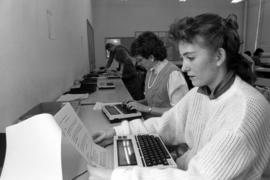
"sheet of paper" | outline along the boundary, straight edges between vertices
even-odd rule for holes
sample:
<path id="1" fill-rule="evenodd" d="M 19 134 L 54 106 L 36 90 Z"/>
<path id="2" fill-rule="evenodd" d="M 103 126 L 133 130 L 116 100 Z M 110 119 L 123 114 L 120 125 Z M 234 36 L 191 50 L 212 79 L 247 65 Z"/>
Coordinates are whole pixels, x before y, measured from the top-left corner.
<path id="1" fill-rule="evenodd" d="M 77 100 L 83 99 L 87 99 L 89 95 L 88 93 L 83 93 L 85 94 L 68 94 L 62 95 L 56 100 L 58 101 L 65 102 Z"/>
<path id="2" fill-rule="evenodd" d="M 10 126 L 6 128 L 7 146 L 5 161 L 1 177 L 1 180 L 46 180 L 62 180 L 61 148 L 61 130 L 52 115 L 46 114 L 41 114 L 32 117 L 26 120 L 14 125 Z"/>
<path id="3" fill-rule="evenodd" d="M 89 132 L 79 118 L 69 103 L 66 103 L 64 107 L 55 115 L 55 118 L 57 122 L 62 130 L 62 133 L 69 139 L 71 143 L 77 150 L 87 161 L 90 165 L 91 164 L 102 167 L 111 168 L 113 167 L 113 159 L 110 155 L 109 151 L 102 147 L 97 145 L 93 142 L 92 138 Z"/>

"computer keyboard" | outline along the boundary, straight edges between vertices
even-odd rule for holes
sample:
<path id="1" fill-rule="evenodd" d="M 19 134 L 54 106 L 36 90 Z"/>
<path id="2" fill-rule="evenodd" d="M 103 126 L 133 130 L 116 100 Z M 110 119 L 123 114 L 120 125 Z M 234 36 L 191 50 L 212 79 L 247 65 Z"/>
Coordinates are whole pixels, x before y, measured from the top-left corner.
<path id="1" fill-rule="evenodd" d="M 122 104 L 116 104 L 115 106 L 124 114 L 129 114 L 138 112 L 136 110 L 132 110 L 128 108 L 127 107 L 126 105 Z"/>
<path id="2" fill-rule="evenodd" d="M 125 104 L 117 102 L 118 103 L 109 103 L 105 104 L 102 108 L 102 111 L 107 117 L 110 121 L 111 123 L 123 121 L 121 120 L 131 120 L 136 118 L 140 118 L 142 116 L 141 112 L 140 112 L 136 110 L 130 110 Z"/>
<path id="3" fill-rule="evenodd" d="M 171 158 L 168 152 L 165 148 L 159 137 L 151 135 L 136 135 L 135 138 L 141 155 L 144 160 L 145 166 L 150 166 L 165 165 L 169 165 L 168 159 L 170 159 Z"/>
<path id="4" fill-rule="evenodd" d="M 111 105 L 106 105 L 105 107 L 109 113 L 113 115 L 117 115 L 121 113 L 113 106 Z"/>

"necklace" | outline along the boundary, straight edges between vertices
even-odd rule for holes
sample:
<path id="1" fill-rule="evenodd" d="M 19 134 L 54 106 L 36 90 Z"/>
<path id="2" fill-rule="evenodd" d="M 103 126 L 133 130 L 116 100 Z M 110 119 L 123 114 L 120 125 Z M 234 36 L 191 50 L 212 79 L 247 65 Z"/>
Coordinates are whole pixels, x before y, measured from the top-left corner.
<path id="1" fill-rule="evenodd" d="M 154 84 L 158 76 L 160 71 L 158 72 L 154 78 L 154 80 L 153 80 L 151 85 L 150 86 L 150 81 L 152 77 L 153 72 L 152 70 L 149 76 L 148 85 L 148 89 L 150 89 Z"/>

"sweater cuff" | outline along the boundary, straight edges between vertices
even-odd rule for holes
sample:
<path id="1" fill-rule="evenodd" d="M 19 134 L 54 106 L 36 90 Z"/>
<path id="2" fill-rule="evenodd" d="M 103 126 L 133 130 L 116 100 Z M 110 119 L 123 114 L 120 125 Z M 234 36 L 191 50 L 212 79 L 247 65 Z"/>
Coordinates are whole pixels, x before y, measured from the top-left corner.
<path id="1" fill-rule="evenodd" d="M 111 176 L 111 180 L 128 180 L 133 178 L 131 176 L 130 178 L 130 173 L 128 173 L 129 169 L 130 168 L 118 168 L 114 169 Z"/>
<path id="2" fill-rule="evenodd" d="M 116 131 L 116 135 L 121 136 L 130 134 L 129 130 L 129 126 L 128 121 L 123 121 L 121 124 L 121 125 L 114 127 L 115 133 Z"/>

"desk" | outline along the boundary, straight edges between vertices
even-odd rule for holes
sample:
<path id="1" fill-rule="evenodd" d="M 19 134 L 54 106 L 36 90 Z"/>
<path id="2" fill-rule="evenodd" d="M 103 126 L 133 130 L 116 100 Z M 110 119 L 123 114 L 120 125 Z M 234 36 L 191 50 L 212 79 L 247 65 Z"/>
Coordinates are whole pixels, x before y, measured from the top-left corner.
<path id="1" fill-rule="evenodd" d="M 270 68 L 257 66 L 255 68 L 256 73 L 257 72 L 261 72 L 270 73 Z"/>
<path id="2" fill-rule="evenodd" d="M 94 93 L 90 94 L 88 99 L 84 100 L 81 101 L 81 104 L 91 104 L 91 105 L 97 102 L 121 102 L 127 99 L 132 99 L 132 98 L 121 79 L 107 79 L 105 81 L 114 83 L 116 87 L 113 89 L 97 89 Z M 102 81 L 104 81 L 103 78 Z M 100 81 L 99 79 L 98 81 Z"/>
<path id="3" fill-rule="evenodd" d="M 257 66 L 255 68 L 256 75 L 259 77 L 266 78 L 270 78 L 270 68 L 269 67 L 265 67 Z"/>
<path id="4" fill-rule="evenodd" d="M 270 79 L 268 78 L 266 78 L 258 77 L 255 83 L 255 85 L 259 86 L 263 86 L 270 87 Z"/>
<path id="5" fill-rule="evenodd" d="M 73 180 L 71 179 L 87 169 L 87 163 L 79 153 L 75 149 L 71 144 L 69 144 L 67 139 L 63 138 L 62 143 L 62 151 L 63 151 L 62 155 L 63 177 L 64 180 Z M 81 105 L 78 111 L 78 115 L 85 125 L 85 127 L 89 130 L 90 134 L 99 130 L 104 130 L 119 124 L 116 123 L 112 124 L 108 121 L 104 114 L 100 110 L 94 111 L 93 109 L 94 105 Z M 126 99 L 132 99 L 132 98 L 128 91 L 125 87 L 121 79 L 109 79 L 108 82 L 114 82 L 116 86 L 116 89 L 102 90 L 98 90 L 92 94 L 90 94 L 88 99 L 85 100 L 81 103 L 94 103 L 98 101 L 101 102 L 117 102 L 122 101 Z M 86 173 L 81 176 L 75 179 L 78 180 L 88 180 L 89 175 Z M 113 146 L 106 147 L 111 153 L 113 157 Z"/>

